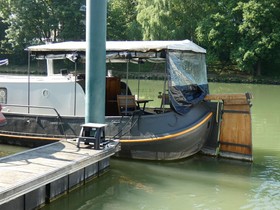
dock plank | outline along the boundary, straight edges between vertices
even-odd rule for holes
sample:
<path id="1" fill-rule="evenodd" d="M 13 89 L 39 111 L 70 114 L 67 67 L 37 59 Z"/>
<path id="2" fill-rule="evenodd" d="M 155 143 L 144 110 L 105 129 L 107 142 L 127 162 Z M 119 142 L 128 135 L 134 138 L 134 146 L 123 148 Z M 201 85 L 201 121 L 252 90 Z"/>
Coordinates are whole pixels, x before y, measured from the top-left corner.
<path id="1" fill-rule="evenodd" d="M 0 205 L 19 196 L 45 185 L 66 175 L 70 174 L 94 163 L 111 156 L 118 150 L 117 142 L 111 144 L 107 149 L 101 150 L 96 150 L 85 148 L 78 148 L 74 142 L 62 141 L 54 143 L 6 157 L 0 159 Z"/>

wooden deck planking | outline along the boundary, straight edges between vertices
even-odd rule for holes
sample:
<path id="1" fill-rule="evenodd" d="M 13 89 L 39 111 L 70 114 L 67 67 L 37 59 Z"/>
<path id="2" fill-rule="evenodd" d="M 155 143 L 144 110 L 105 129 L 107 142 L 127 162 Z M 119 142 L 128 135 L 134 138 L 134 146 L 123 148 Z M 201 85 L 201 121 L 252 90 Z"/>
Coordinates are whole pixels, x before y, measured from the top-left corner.
<path id="1" fill-rule="evenodd" d="M 52 144 L 33 149 L 0 159 L 0 205 L 19 196 L 45 185 L 65 176 L 111 156 L 117 151 L 117 141 L 109 148 L 102 150 L 96 150 L 84 148 L 78 148 L 74 142 L 60 141 Z"/>
<path id="2" fill-rule="evenodd" d="M 251 101 L 250 101 L 253 97 L 249 92 L 244 94 L 213 94 L 205 96 L 205 100 L 217 100 L 222 102 L 223 106 L 220 112 L 222 117 L 220 122 L 220 129 L 218 142 L 220 146 L 219 149 L 219 156 L 237 159 L 252 161 L 252 142 L 251 107 Z"/>

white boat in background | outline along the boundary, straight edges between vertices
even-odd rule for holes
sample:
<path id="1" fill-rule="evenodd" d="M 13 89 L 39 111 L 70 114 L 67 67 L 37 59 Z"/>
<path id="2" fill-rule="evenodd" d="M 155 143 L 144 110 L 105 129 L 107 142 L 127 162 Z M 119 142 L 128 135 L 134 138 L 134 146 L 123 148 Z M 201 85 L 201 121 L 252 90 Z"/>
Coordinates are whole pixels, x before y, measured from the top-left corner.
<path id="1" fill-rule="evenodd" d="M 188 157 L 200 151 L 207 141 L 217 138 L 217 125 L 215 118 L 217 103 L 205 101 L 204 97 L 209 94 L 205 58 L 206 50 L 188 40 L 181 41 L 107 41 L 106 46 L 106 58 L 109 63 L 120 62 L 130 63 L 155 62 L 164 62 L 166 67 L 167 79 L 163 88 L 163 93 L 167 92 L 171 107 L 155 112 L 148 112 L 137 107 L 132 110 L 128 106 L 128 100 L 125 106 L 118 103 L 118 95 L 125 95 L 130 96 L 138 93 L 131 93 L 130 89 L 119 77 L 106 76 L 106 95 L 105 99 L 106 107 L 106 132 L 107 138 L 120 139 L 122 149 L 116 156 L 137 159 L 160 160 L 172 160 Z M 80 130 L 80 125 L 84 123 L 85 103 L 85 74 L 71 73 L 63 69 L 57 75 L 54 63 L 58 60 L 70 58 L 75 60 L 74 66 L 85 57 L 86 42 L 64 42 L 45 45 L 27 47 L 30 56 L 39 59 L 45 59 L 47 63 L 47 76 L 41 76 L 26 75 L 22 76 L 4 75 L 0 76 L 0 99 L 3 105 L 3 111 L 8 121 L 7 125 L 0 128 L 0 139 L 8 141 L 15 139 L 30 142 L 45 142 L 78 137 Z M 126 114 L 128 110 L 130 115 Z"/>

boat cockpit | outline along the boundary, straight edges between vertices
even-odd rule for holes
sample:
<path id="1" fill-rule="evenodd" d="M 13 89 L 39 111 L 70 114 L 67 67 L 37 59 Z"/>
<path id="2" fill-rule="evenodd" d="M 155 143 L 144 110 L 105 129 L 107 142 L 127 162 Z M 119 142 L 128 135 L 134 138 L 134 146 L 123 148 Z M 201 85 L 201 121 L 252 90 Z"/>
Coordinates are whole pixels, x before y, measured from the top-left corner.
<path id="1" fill-rule="evenodd" d="M 209 91 L 208 86 L 205 59 L 206 50 L 188 40 L 181 41 L 106 41 L 106 63 L 127 63 L 126 75 L 126 79 L 110 75 L 106 76 L 106 97 L 105 101 L 106 107 L 106 115 L 113 116 L 120 115 L 120 111 L 118 103 L 118 95 L 125 95 L 129 96 L 134 95 L 137 109 L 142 105 L 142 109 L 146 107 L 147 100 L 140 100 L 139 95 L 131 91 L 127 84 L 128 79 L 129 65 L 131 63 L 139 64 L 144 63 L 163 63 L 165 68 L 165 76 L 161 93 L 158 98 L 162 99 L 159 106 L 164 107 L 168 110 L 172 110 L 180 114 L 186 114 L 192 106 L 202 101 Z M 45 59 L 47 62 L 47 76 L 54 75 L 54 61 L 64 59 L 68 59 L 75 64 L 75 68 L 72 81 L 80 87 L 75 87 L 75 91 L 81 89 L 85 94 L 85 75 L 77 72 L 77 63 L 81 62 L 85 63 L 86 42 L 64 42 L 45 45 L 33 46 L 27 48 L 29 55 L 38 59 Z M 75 99 L 82 94 L 74 92 L 74 98 L 75 107 L 82 106 L 81 99 Z M 67 77 L 68 71 L 64 69 L 59 73 Z M 157 106 L 152 113 L 163 113 Z"/>

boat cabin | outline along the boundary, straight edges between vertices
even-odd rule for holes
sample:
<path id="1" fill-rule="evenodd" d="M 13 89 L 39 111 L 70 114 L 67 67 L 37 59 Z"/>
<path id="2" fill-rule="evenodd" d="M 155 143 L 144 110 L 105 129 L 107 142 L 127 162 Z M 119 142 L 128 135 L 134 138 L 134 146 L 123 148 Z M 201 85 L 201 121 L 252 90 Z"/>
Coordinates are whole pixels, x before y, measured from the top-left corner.
<path id="1" fill-rule="evenodd" d="M 172 109 L 181 114 L 186 113 L 192 105 L 201 102 L 208 92 L 208 86 L 205 59 L 205 50 L 187 39 L 182 41 L 108 41 L 106 44 L 106 59 L 107 63 L 127 63 L 126 78 L 115 77 L 109 74 L 106 78 L 106 116 L 112 116 L 121 115 L 120 107 L 117 99 L 118 95 L 140 95 L 132 92 L 126 84 L 128 80 L 129 65 L 136 63 L 163 63 L 166 68 L 166 75 L 162 91 L 158 98 L 165 99 L 153 111 L 154 114 L 164 113 L 157 108 L 166 106 L 166 102 L 170 102 Z M 1 96 L 0 100 L 5 104 L 22 105 L 20 106 L 5 106 L 5 111 L 12 112 L 22 112 L 38 114 L 58 114 L 62 116 L 84 116 L 85 102 L 85 79 L 86 75 L 77 72 L 77 63 L 84 63 L 86 48 L 86 42 L 65 42 L 51 44 L 27 47 L 30 58 L 42 59 L 46 60 L 47 76 L 34 76 L 29 73 L 25 77 L 7 76 L 0 76 L 1 85 L 0 90 Z M 66 59 L 72 61 L 74 65 L 74 70 L 70 72 L 66 69 L 60 69 L 58 74 L 54 64 L 58 61 Z M 144 110 L 148 101 L 135 97 L 136 108 Z"/>

